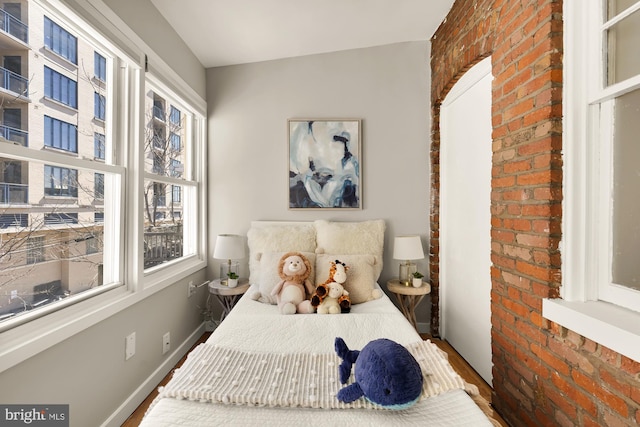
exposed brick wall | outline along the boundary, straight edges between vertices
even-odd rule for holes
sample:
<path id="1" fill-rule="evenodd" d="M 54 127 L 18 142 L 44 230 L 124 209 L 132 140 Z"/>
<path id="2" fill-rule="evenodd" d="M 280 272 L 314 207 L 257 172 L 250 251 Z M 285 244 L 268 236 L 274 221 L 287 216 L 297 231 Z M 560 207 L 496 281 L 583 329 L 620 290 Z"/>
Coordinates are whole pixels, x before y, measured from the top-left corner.
<path id="1" fill-rule="evenodd" d="M 455 82 L 472 66 L 485 57 L 492 55 L 492 100 L 493 152 L 491 206 L 492 290 L 491 294 L 494 406 L 511 425 L 624 426 L 640 423 L 640 364 L 542 318 L 542 298 L 559 296 L 561 267 L 559 245 L 561 236 L 562 194 L 562 0 L 457 0 L 449 14 L 432 39 L 431 63 L 432 75 L 432 197 L 430 253 L 432 292 L 432 333 L 438 335 L 439 247 L 439 123 L 440 105 Z"/>

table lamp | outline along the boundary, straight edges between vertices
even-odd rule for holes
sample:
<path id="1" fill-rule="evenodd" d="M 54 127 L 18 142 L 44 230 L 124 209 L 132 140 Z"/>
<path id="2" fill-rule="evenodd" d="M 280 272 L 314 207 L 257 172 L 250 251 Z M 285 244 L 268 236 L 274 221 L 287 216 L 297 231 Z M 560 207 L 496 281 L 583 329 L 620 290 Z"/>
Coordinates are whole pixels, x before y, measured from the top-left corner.
<path id="1" fill-rule="evenodd" d="M 393 259 L 403 260 L 406 262 L 400 264 L 399 269 L 399 281 L 407 286 L 411 284 L 413 276 L 413 273 L 417 271 L 417 266 L 411 260 L 424 259 L 424 254 L 420 236 L 416 235 L 412 235 L 410 236 L 399 236 L 395 237 L 394 246 Z"/>
<path id="2" fill-rule="evenodd" d="M 227 284 L 228 273 L 234 273 L 239 276 L 239 263 L 232 260 L 244 259 L 245 255 L 245 247 L 243 237 L 239 235 L 225 234 L 221 234 L 217 236 L 214 251 L 213 258 L 218 259 L 226 259 L 228 262 L 220 264 L 220 280 L 222 284 Z"/>

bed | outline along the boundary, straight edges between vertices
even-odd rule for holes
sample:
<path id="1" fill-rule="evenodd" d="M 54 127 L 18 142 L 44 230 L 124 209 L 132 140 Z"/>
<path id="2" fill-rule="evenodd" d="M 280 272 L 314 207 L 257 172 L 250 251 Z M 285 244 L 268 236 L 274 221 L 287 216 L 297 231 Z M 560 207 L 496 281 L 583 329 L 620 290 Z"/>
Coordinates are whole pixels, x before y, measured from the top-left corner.
<path id="1" fill-rule="evenodd" d="M 233 425 L 243 426 L 362 425 L 490 426 L 497 424 L 485 415 L 482 400 L 474 387 L 466 383 L 453 369 L 442 352 L 433 343 L 423 340 L 377 284 L 381 272 L 385 225 L 382 220 L 350 223 L 323 221 L 305 223 L 253 222 L 248 234 L 250 279 L 251 287 L 206 341 L 195 348 L 150 406 L 141 424 L 146 427 Z M 341 360 L 334 350 L 335 337 L 340 337 L 352 349 L 361 349 L 373 340 L 387 338 L 405 347 L 419 363 L 423 381 L 421 397 L 417 403 L 404 410 L 389 410 L 361 398 L 349 403 L 340 402 L 335 395 L 343 386 L 338 379 L 338 366 Z M 352 305 L 349 314 L 280 314 L 273 302 L 256 300 L 257 296 L 266 294 L 277 279 L 277 260 L 288 251 L 300 252 L 309 258 L 313 271 L 310 278 L 318 284 L 326 280 L 330 260 L 338 259 L 350 266 L 345 287 L 350 293 Z"/>

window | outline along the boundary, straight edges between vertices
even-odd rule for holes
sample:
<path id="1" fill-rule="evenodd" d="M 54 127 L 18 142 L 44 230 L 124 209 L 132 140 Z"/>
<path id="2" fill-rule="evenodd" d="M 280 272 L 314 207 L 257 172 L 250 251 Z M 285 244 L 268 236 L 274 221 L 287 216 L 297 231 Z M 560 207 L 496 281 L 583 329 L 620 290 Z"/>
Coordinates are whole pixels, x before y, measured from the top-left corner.
<path id="1" fill-rule="evenodd" d="M 197 236 L 192 228 L 184 225 L 188 219 L 195 219 L 197 214 L 197 204 L 189 203 L 184 199 L 194 202 L 197 191 L 195 150 L 197 146 L 194 138 L 197 134 L 195 113 L 186 106 L 181 104 L 182 100 L 154 78 L 149 75 L 145 93 L 149 94 L 146 103 L 146 113 L 145 170 L 144 197 L 145 205 L 143 213 L 145 228 L 145 265 L 148 269 L 175 259 L 193 255 L 196 251 Z M 160 260 L 157 254 L 168 254 Z M 158 235 L 164 236 L 161 240 Z"/>
<path id="2" fill-rule="evenodd" d="M 121 310 L 206 267 L 204 221 L 206 214 L 203 202 L 206 189 L 204 178 L 206 103 L 151 51 L 145 52 L 111 21 L 101 19 L 98 10 L 83 10 L 95 20 L 90 26 L 64 2 L 56 0 L 30 1 L 24 31 L 32 33 L 31 45 L 0 47 L 0 55 L 22 57 L 22 70 L 29 70 L 34 96 L 29 104 L 15 103 L 20 121 L 3 120 L 14 129 L 3 131 L 12 138 L 0 138 L 0 167 L 2 171 L 0 189 L 0 293 L 16 297 L 0 298 L 0 342 L 8 343 L 0 357 L 0 372 L 111 315 L 112 309 Z M 145 73 L 144 55 L 153 56 L 152 73 Z M 171 131 L 180 137 L 180 144 L 171 143 Z M 54 332 L 56 339 L 38 339 Z M 51 52 L 67 59 L 67 63 L 53 56 Z M 93 113 L 90 94 L 94 93 Z M 72 326 L 54 329 L 53 325 Z M 97 2 L 97 9 L 107 7 Z M 104 35 L 94 28 L 104 28 Z M 30 54 L 45 51 L 44 55 Z"/>
<path id="3" fill-rule="evenodd" d="M 100 120 L 103 121 L 105 120 L 105 98 L 102 94 L 94 93 L 94 117 Z"/>
<path id="4" fill-rule="evenodd" d="M 44 224 L 48 225 L 65 224 L 78 224 L 78 213 L 48 213 L 50 214 L 45 214 L 44 219 Z"/>
<path id="5" fill-rule="evenodd" d="M 173 132 L 170 133 L 171 145 L 171 149 L 177 152 L 181 150 L 181 139 L 180 135 Z"/>
<path id="6" fill-rule="evenodd" d="M 47 17 L 45 15 L 44 20 L 44 42 L 46 47 L 74 64 L 77 64 L 77 38 L 64 29 Z"/>
<path id="7" fill-rule="evenodd" d="M 640 231 L 636 225 L 640 219 L 640 200 L 637 196 L 640 186 L 638 159 L 640 155 L 640 145 L 635 136 L 640 130 L 637 111 L 640 107 L 640 64 L 636 59 L 637 44 L 640 40 L 640 1 L 589 0 L 584 2 L 566 2 L 564 13 L 565 22 L 564 117 L 563 145 L 564 183 L 561 300 L 544 300 L 543 313 L 545 317 L 640 362 L 640 350 L 632 345 L 640 336 L 627 326 L 640 321 L 640 265 L 636 262 L 640 247 Z"/>
<path id="8" fill-rule="evenodd" d="M 77 132 L 76 128 L 73 124 L 58 120 L 48 116 L 44 116 L 45 123 L 44 140 L 45 146 L 51 147 L 75 153 L 78 153 L 77 144 Z"/>
<path id="9" fill-rule="evenodd" d="M 33 264 L 41 262 L 44 262 L 45 258 L 44 243 L 44 237 L 40 236 L 36 237 L 32 237 L 27 240 L 27 264 Z"/>
<path id="10" fill-rule="evenodd" d="M 172 186 L 172 201 L 175 203 L 180 203 L 181 201 L 181 187 L 179 186 L 174 186 L 176 185 Z"/>
<path id="11" fill-rule="evenodd" d="M 180 126 L 181 124 L 181 111 L 174 106 L 171 106 L 170 119 L 171 124 L 175 126 Z"/>
<path id="12" fill-rule="evenodd" d="M 581 61 L 585 61 L 585 68 L 578 71 L 585 88 L 576 88 L 577 93 L 585 93 L 584 98 L 576 100 L 569 95 L 569 102 L 576 102 L 582 117 L 575 114 L 567 114 L 566 119 L 569 126 L 581 126 L 580 133 L 568 134 L 566 143 L 571 144 L 566 154 L 569 171 L 580 172 L 583 176 L 567 176 L 567 180 L 576 185 L 565 205 L 568 219 L 573 220 L 572 212 L 587 212 L 582 224 L 574 222 L 566 224 L 567 233 L 578 233 L 591 240 L 583 253 L 570 251 L 579 247 L 564 247 L 572 257 L 583 259 L 583 289 L 576 290 L 575 299 L 607 301 L 640 312 L 640 265 L 637 261 L 637 255 L 640 251 L 640 230 L 636 225 L 640 220 L 640 200 L 637 196 L 640 186 L 640 171 L 637 160 L 640 156 L 640 147 L 635 136 L 640 132 L 637 111 L 640 107 L 640 65 L 635 59 L 636 46 L 640 38 L 640 1 L 615 2 L 607 0 L 590 0 L 591 14 L 585 17 L 584 30 L 588 35 L 575 43 L 584 43 Z M 584 181 L 584 192 L 580 194 L 576 178 Z M 586 154 L 583 161 L 579 156 L 580 152 Z"/>
<path id="13" fill-rule="evenodd" d="M 95 132 L 94 135 L 94 158 L 102 160 L 105 160 L 105 135 L 100 133 Z"/>
<path id="14" fill-rule="evenodd" d="M 106 58 L 101 55 L 97 52 L 94 52 L 94 76 L 99 80 L 103 82 L 106 81 Z"/>
<path id="15" fill-rule="evenodd" d="M 100 173 L 95 173 L 94 176 L 94 194 L 96 199 L 104 199 L 104 174 Z"/>
<path id="16" fill-rule="evenodd" d="M 46 66 L 44 68 L 45 96 L 56 101 L 60 102 L 73 108 L 77 108 L 77 83 L 73 80 L 57 72 Z"/>
<path id="17" fill-rule="evenodd" d="M 181 177 L 184 170 L 183 166 L 180 161 L 175 159 L 171 159 L 170 172 L 170 176 L 177 177 Z"/>
<path id="18" fill-rule="evenodd" d="M 46 195 L 51 196 L 57 196 L 78 197 L 78 175 L 77 170 L 46 165 L 44 169 L 45 177 L 45 181 L 44 186 Z"/>

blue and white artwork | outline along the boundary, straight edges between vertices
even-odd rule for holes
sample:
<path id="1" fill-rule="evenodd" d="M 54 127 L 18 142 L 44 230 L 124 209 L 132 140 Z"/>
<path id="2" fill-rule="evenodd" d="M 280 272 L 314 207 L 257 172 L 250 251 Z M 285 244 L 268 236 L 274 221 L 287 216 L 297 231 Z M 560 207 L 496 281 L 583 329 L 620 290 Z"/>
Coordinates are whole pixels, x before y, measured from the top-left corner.
<path id="1" fill-rule="evenodd" d="M 342 208 L 361 209 L 361 173 L 360 158 L 361 120 L 300 120 L 290 119 L 289 124 L 289 209 L 318 208 Z"/>

